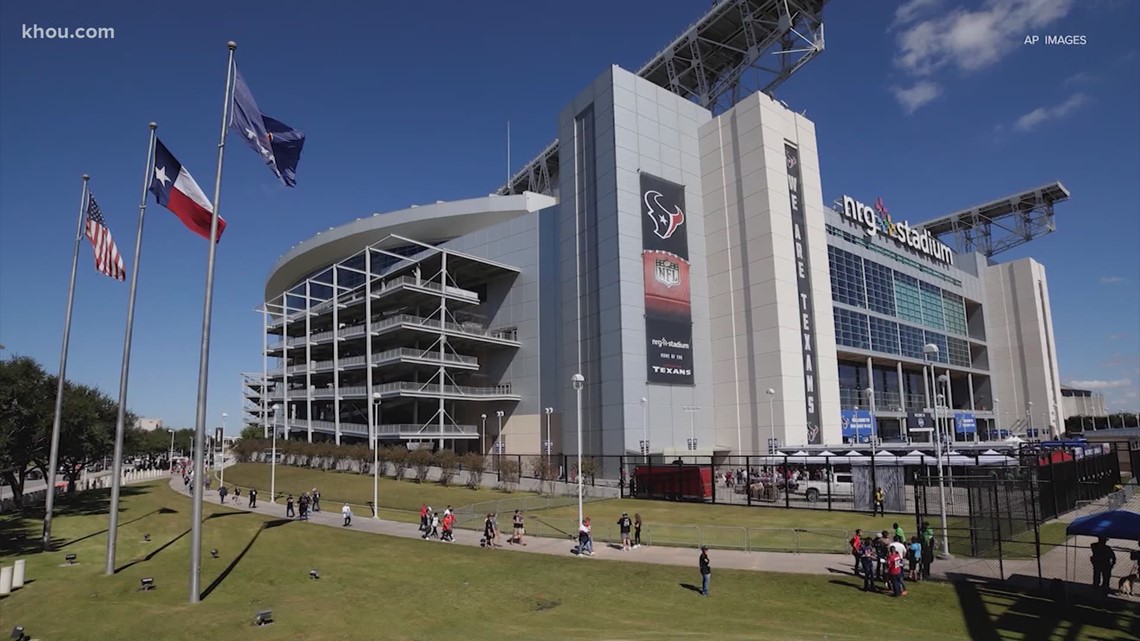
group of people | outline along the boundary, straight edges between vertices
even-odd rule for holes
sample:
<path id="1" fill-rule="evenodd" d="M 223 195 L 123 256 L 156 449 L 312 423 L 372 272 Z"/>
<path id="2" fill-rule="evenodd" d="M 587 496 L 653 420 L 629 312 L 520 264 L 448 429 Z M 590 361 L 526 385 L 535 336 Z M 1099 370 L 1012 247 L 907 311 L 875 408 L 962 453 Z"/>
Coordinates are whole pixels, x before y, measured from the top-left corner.
<path id="1" fill-rule="evenodd" d="M 295 500 L 292 494 L 288 494 L 286 498 L 286 518 L 292 518 L 296 517 L 300 520 L 308 520 L 310 511 L 315 512 L 320 512 L 320 494 L 316 487 L 309 492 L 303 493 Z"/>
<path id="2" fill-rule="evenodd" d="M 877 583 L 881 581 L 894 598 L 907 595 L 905 580 L 915 582 L 929 579 L 934 556 L 934 533 L 928 522 L 923 522 L 921 533 L 907 540 L 904 531 L 898 523 L 893 523 L 893 532 L 885 530 L 872 536 L 865 536 L 858 528 L 850 541 L 850 547 L 854 560 L 854 574 L 863 578 L 863 591 L 878 592 Z"/>
<path id="3" fill-rule="evenodd" d="M 631 518 L 627 512 L 623 512 L 617 523 L 621 537 L 621 551 L 628 551 L 641 546 L 641 532 L 643 524 L 641 514 L 636 514 Z M 579 524 L 578 537 L 578 545 L 575 549 L 575 553 L 580 557 L 594 555 L 594 549 L 592 533 L 592 519 L 587 515 Z"/>
<path id="4" fill-rule="evenodd" d="M 441 516 L 425 503 L 420 508 L 420 530 L 423 540 L 434 539 L 446 542 L 454 542 L 454 528 L 456 517 L 449 504 Z"/>

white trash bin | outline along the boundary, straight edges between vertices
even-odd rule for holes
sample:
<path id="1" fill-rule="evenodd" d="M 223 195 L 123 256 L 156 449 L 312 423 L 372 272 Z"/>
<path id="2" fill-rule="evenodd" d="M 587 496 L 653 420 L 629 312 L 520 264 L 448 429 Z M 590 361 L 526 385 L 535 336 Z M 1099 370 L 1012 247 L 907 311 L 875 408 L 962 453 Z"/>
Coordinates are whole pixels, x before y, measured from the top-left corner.
<path id="1" fill-rule="evenodd" d="M 12 590 L 12 582 L 13 568 L 9 566 L 0 568 L 0 596 L 10 595 Z"/>
<path id="2" fill-rule="evenodd" d="M 24 587 L 26 566 L 26 560 L 15 560 L 13 571 L 12 588 L 15 589 Z"/>

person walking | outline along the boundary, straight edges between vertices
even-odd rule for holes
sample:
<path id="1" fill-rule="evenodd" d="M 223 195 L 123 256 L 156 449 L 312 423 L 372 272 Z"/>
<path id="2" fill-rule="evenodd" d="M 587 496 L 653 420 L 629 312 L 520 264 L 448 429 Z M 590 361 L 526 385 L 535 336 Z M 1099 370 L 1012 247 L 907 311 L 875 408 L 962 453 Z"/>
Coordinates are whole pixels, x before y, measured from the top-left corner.
<path id="1" fill-rule="evenodd" d="M 905 541 L 906 539 L 904 531 L 898 523 L 893 523 L 893 531 L 894 537 L 897 537 L 896 541 L 897 540 Z"/>
<path id="2" fill-rule="evenodd" d="M 351 508 L 348 503 L 345 503 L 342 508 L 341 512 L 343 517 L 343 527 L 347 527 L 351 526 L 352 514 Z"/>
<path id="3" fill-rule="evenodd" d="M 308 514 L 311 503 L 310 504 L 311 499 L 308 493 L 303 493 L 299 500 L 299 520 L 308 520 Z"/>
<path id="4" fill-rule="evenodd" d="M 641 541 L 642 519 L 639 513 L 635 513 L 633 522 L 634 528 L 633 546 L 635 549 L 641 547 Z"/>
<path id="5" fill-rule="evenodd" d="M 909 575 L 910 581 L 919 581 L 919 566 L 922 556 L 922 544 L 918 535 L 912 537 L 907 549 L 907 556 Z"/>
<path id="6" fill-rule="evenodd" d="M 1101 589 L 1106 596 L 1110 593 L 1110 581 L 1116 558 L 1115 553 L 1107 543 L 1108 539 L 1102 536 L 1090 546 L 1092 553 L 1090 559 L 1093 569 L 1093 587 Z"/>
<path id="7" fill-rule="evenodd" d="M 863 585 L 863 591 L 873 592 L 877 591 L 875 583 L 875 573 L 874 568 L 877 556 L 874 545 L 869 537 L 861 539 L 860 546 L 860 555 L 859 559 L 862 567 Z"/>
<path id="8" fill-rule="evenodd" d="M 854 535 L 850 541 L 850 547 L 854 560 L 854 566 L 853 571 L 855 576 L 859 576 L 862 565 L 862 556 L 863 538 L 861 534 L 861 529 L 856 529 Z"/>
<path id="9" fill-rule="evenodd" d="M 248 507 L 251 509 L 256 508 L 257 500 L 257 492 L 256 488 L 251 488 L 248 494 Z"/>
<path id="10" fill-rule="evenodd" d="M 872 516 L 880 515 L 885 517 L 885 493 L 881 487 L 876 487 L 873 497 L 873 511 Z"/>
<path id="11" fill-rule="evenodd" d="M 587 516 L 581 523 L 579 527 L 578 537 L 579 541 L 578 550 L 578 557 L 593 556 L 592 544 L 590 537 L 590 532 L 589 519 Z"/>
<path id="12" fill-rule="evenodd" d="M 440 519 L 438 514 L 432 514 L 430 522 L 430 529 L 429 533 L 424 538 L 439 538 L 439 533 Z"/>
<path id="13" fill-rule="evenodd" d="M 632 521 L 626 512 L 623 512 L 617 523 L 620 531 L 623 551 L 628 551 L 632 549 L 630 533 L 632 525 Z"/>
<path id="14" fill-rule="evenodd" d="M 428 530 L 428 517 L 430 509 L 424 502 L 421 506 L 419 514 L 420 514 L 420 531 L 426 533 Z"/>
<path id="15" fill-rule="evenodd" d="M 484 524 L 483 541 L 483 546 L 487 549 L 492 549 L 495 547 L 494 540 L 494 527 L 491 513 L 487 513 Z"/>
<path id="16" fill-rule="evenodd" d="M 220 504 L 225 504 L 226 497 L 228 493 L 226 488 L 223 484 L 218 490 L 219 500 Z"/>
<path id="17" fill-rule="evenodd" d="M 314 487 L 311 492 L 312 510 L 314 512 L 320 512 L 320 494 L 318 490 Z"/>
<path id="18" fill-rule="evenodd" d="M 295 518 L 295 505 L 294 498 L 290 493 L 286 499 L 286 514 L 287 518 Z"/>
<path id="19" fill-rule="evenodd" d="M 701 576 L 701 589 L 700 594 L 703 596 L 709 596 L 709 589 L 711 574 L 711 566 L 708 554 L 708 547 L 703 544 L 700 548 L 701 553 L 699 557 L 699 569 Z"/>
<path id="20" fill-rule="evenodd" d="M 234 489 L 233 498 L 234 504 L 237 506 L 241 495 L 241 488 L 235 485 Z"/>
<path id="21" fill-rule="evenodd" d="M 527 544 L 522 540 L 525 533 L 524 522 L 525 524 L 524 518 L 520 511 L 521 510 L 515 510 L 513 517 L 513 535 L 511 541 L 525 546 Z"/>

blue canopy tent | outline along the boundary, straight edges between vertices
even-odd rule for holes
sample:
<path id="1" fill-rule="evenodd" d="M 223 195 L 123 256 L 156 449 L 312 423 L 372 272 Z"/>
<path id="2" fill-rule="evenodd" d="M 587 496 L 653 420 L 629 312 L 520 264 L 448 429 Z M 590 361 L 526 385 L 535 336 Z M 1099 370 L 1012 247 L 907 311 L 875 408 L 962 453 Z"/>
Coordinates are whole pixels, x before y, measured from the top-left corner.
<path id="1" fill-rule="evenodd" d="M 1083 535 L 1087 536 L 1140 541 L 1140 513 L 1122 510 L 1113 510 L 1077 518 L 1069 524 L 1066 530 L 1066 535 Z"/>

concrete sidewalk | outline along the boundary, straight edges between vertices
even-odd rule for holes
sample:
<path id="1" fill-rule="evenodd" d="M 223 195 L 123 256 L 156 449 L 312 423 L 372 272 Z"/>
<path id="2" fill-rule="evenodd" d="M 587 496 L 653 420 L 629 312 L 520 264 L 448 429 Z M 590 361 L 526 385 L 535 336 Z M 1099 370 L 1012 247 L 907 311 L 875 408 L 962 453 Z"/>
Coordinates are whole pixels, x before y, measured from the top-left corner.
<path id="1" fill-rule="evenodd" d="M 716 549 L 711 552 L 715 568 L 822 575 L 852 574 L 853 559 L 847 554 L 800 554 Z M 594 557 L 581 557 L 592 560 L 617 560 L 697 568 L 698 551 L 694 548 L 655 546 L 626 551 L 596 541 Z M 575 556 L 576 540 L 526 536 L 525 545 L 505 544 L 511 524 L 501 522 L 503 549 L 521 553 Z M 354 514 L 351 529 L 378 534 L 408 538 L 422 538 L 418 525 L 372 518 L 367 514 Z M 273 504 L 260 500 L 254 509 L 247 508 L 248 500 L 244 495 L 236 506 L 228 496 L 226 507 L 283 519 L 286 506 L 282 503 Z M 326 503 L 321 506 L 327 510 L 309 513 L 309 524 L 341 528 L 343 521 L 340 511 L 342 504 Z M 481 533 L 471 530 L 456 530 L 454 545 L 478 547 Z M 946 573 L 958 571 L 953 561 L 935 562 L 934 577 L 943 579 Z M 182 495 L 187 495 L 180 477 L 171 478 L 170 487 Z M 217 502 L 216 490 L 206 494 L 206 502 Z M 425 541 L 424 545 L 442 545 L 438 540 Z"/>

